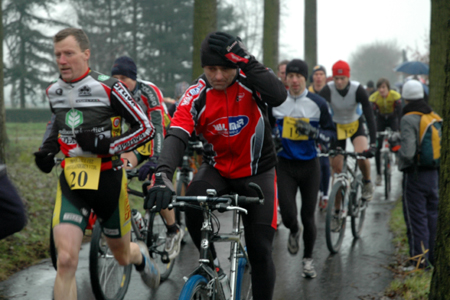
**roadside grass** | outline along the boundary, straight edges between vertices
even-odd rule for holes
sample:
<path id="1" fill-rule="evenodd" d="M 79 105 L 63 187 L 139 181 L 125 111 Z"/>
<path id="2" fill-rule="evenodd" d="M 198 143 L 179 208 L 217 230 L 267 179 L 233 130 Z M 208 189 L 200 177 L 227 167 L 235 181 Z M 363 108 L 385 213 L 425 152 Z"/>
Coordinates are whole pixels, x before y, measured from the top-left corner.
<path id="1" fill-rule="evenodd" d="M 16 272 L 39 262 L 43 259 L 49 258 L 49 237 L 51 220 L 56 192 L 58 174 L 61 172 L 61 168 L 56 168 L 49 174 L 44 174 L 35 166 L 33 152 L 37 151 L 45 131 L 46 123 L 7 123 L 6 127 L 9 140 L 6 150 L 6 162 L 9 177 L 16 187 L 24 202 L 27 211 L 28 223 L 22 231 L 8 237 L 0 242 L 0 281 L 4 280 Z M 139 209 L 142 213 L 142 199 L 132 196 L 130 200 L 130 207 Z M 135 179 L 132 186 L 139 191 L 141 190 L 139 182 Z"/>
<path id="2" fill-rule="evenodd" d="M 400 197 L 391 213 L 390 229 L 394 237 L 392 241 L 396 249 L 396 263 L 390 266 L 391 270 L 395 273 L 394 279 L 386 290 L 385 295 L 391 298 L 397 299 L 414 300 L 423 300 L 428 299 L 432 274 L 431 270 L 426 271 L 420 270 L 410 273 L 403 271 L 403 266 L 409 258 L 409 247 L 406 232 L 406 226 L 403 215 L 402 204 L 401 198 Z"/>

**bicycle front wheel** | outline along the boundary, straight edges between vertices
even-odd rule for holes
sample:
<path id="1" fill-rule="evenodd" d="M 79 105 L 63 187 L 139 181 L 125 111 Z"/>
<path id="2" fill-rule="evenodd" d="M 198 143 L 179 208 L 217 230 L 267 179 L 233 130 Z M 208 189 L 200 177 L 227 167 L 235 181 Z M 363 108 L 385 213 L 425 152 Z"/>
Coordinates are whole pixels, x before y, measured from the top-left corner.
<path id="1" fill-rule="evenodd" d="M 330 196 L 328 200 L 325 231 L 326 235 L 326 241 L 329 251 L 333 254 L 337 253 L 342 243 L 345 231 L 346 223 L 346 218 L 342 218 L 342 211 L 345 210 L 344 206 L 344 202 L 346 190 L 346 185 L 342 181 L 338 181 L 333 185 Z M 337 196 L 339 200 L 339 204 L 336 200 Z"/>
<path id="2" fill-rule="evenodd" d="M 354 182 L 355 187 L 352 190 L 349 197 L 349 210 L 351 210 L 351 225 L 352 233 L 355 239 L 359 238 L 361 233 L 365 217 L 365 211 L 368 203 L 361 198 L 361 189 L 362 175 L 358 175 L 358 178 Z"/>
<path id="3" fill-rule="evenodd" d="M 391 188 L 391 164 L 390 157 L 389 153 L 385 153 L 384 156 L 383 160 L 384 162 L 384 171 L 385 191 L 385 199 L 386 201 L 389 200 L 389 196 Z"/>
<path id="4" fill-rule="evenodd" d="M 235 299 L 248 300 L 253 299 L 252 289 L 251 276 L 251 267 L 249 263 L 245 257 L 239 258 L 238 265 L 237 281 L 236 288 L 236 295 Z"/>
<path id="5" fill-rule="evenodd" d="M 178 299 L 181 300 L 208 300 L 213 298 L 209 297 L 208 294 L 210 290 L 207 288 L 208 280 L 203 276 L 198 274 L 189 278 L 187 282 L 184 285 L 180 295 Z"/>
<path id="6" fill-rule="evenodd" d="M 107 244 L 105 237 L 102 232 L 98 220 L 94 226 L 90 248 L 89 268 L 92 288 L 95 296 L 97 300 L 119 300 L 123 299 L 127 291 L 131 277 L 132 265 L 122 266 L 117 262 Z"/>
<path id="7" fill-rule="evenodd" d="M 176 259 L 169 260 L 168 254 L 165 250 L 165 246 L 167 235 L 167 230 L 164 219 L 160 213 L 150 213 L 150 217 L 148 225 L 148 230 L 147 239 L 146 243 L 148 247 L 150 255 L 154 260 L 157 265 L 160 272 L 160 281 L 162 282 L 167 279 L 172 271 L 174 264 Z"/>

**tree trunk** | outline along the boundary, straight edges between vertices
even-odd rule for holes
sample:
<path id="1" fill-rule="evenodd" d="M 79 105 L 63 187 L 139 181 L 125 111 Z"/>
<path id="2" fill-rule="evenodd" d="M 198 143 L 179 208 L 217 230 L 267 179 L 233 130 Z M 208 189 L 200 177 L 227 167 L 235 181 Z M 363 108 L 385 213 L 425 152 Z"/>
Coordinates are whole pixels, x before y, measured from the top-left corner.
<path id="1" fill-rule="evenodd" d="M 442 113 L 443 102 L 444 98 L 444 88 L 446 84 L 446 75 L 449 71 L 445 69 L 446 61 L 446 55 L 448 32 L 448 25 L 450 13 L 450 2 L 443 0 L 432 0 L 431 11 L 432 19 L 431 17 L 430 48 L 430 70 L 433 69 L 429 76 L 429 83 L 430 90 L 429 99 L 429 103 L 438 114 Z"/>
<path id="2" fill-rule="evenodd" d="M 25 87 L 26 67 L 25 60 L 26 52 L 25 54 L 26 49 L 25 45 L 26 41 L 22 37 L 20 40 L 20 57 L 21 67 L 20 65 L 21 73 L 21 77 L 19 81 L 19 88 L 20 102 L 20 106 L 21 110 L 26 108 L 25 93 Z"/>
<path id="3" fill-rule="evenodd" d="M 305 62 L 307 63 L 309 71 L 308 74 L 312 74 L 313 67 L 317 65 L 317 4 L 316 0 L 305 0 L 304 33 L 305 41 L 304 39 L 304 44 Z M 305 79 L 308 81 L 308 78 Z"/>
<path id="4" fill-rule="evenodd" d="M 0 72 L 0 128 L 0 162 L 5 162 L 5 149 L 7 140 L 6 125 L 6 121 L 5 106 L 3 86 L 4 86 L 3 60 L 3 47 L 0 47 L 0 65 L 1 63 Z M 0 36 L 3 45 L 3 28 L 2 11 L 2 7 L 0 4 Z"/>
<path id="5" fill-rule="evenodd" d="M 264 0 L 264 16 L 263 49 L 263 61 L 265 66 L 270 68 L 275 71 L 278 63 L 279 34 L 279 24 L 280 4 L 279 0 Z"/>
<path id="6" fill-rule="evenodd" d="M 194 13 L 193 36 L 193 53 L 192 80 L 194 80 L 204 72 L 201 66 L 200 55 L 200 51 L 201 43 L 204 39 L 208 33 L 215 31 L 217 26 L 217 0 L 210 0 L 206 1 L 198 0 L 194 0 Z M 186 49 L 187 52 L 190 49 Z"/>
<path id="7" fill-rule="evenodd" d="M 441 115 L 446 125 L 450 119 L 450 74 L 449 70 L 450 66 L 450 2 L 447 0 L 432 0 L 431 23 L 430 75 L 430 101 L 436 107 L 440 107 Z M 435 249 L 435 263 L 430 290 L 429 299 L 448 299 L 450 292 L 450 234 L 450 218 L 448 217 L 450 214 L 450 151 L 450 133 L 449 126 L 443 126 L 441 146 L 441 160 L 439 190 L 439 205 L 438 209 L 439 213 Z M 436 78 L 441 74 L 442 78 Z M 432 80 L 438 80 L 433 83 Z"/>

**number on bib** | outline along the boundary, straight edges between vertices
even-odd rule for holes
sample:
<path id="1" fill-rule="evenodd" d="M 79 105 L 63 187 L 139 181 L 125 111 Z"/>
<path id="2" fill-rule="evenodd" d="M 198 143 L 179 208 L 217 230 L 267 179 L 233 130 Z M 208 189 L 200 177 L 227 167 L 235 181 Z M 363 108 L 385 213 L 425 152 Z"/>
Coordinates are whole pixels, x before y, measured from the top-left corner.
<path id="1" fill-rule="evenodd" d="M 297 120 L 302 120 L 309 123 L 309 118 L 295 118 L 286 116 L 285 118 L 284 116 L 283 124 L 282 137 L 287 139 L 294 140 L 307 140 L 309 139 L 307 135 L 301 135 L 297 132 L 296 123 Z"/>
<path id="2" fill-rule="evenodd" d="M 64 174 L 67 182 L 69 186 L 72 190 L 79 189 L 84 189 L 97 190 L 99 182 L 100 177 L 101 163 L 101 158 L 74 157 L 72 158 L 66 158 L 65 161 Z"/>
<path id="3" fill-rule="evenodd" d="M 340 140 L 344 140 L 354 135 L 358 129 L 359 125 L 359 120 L 354 121 L 354 122 L 346 124 L 336 124 L 337 126 L 337 139 Z"/>

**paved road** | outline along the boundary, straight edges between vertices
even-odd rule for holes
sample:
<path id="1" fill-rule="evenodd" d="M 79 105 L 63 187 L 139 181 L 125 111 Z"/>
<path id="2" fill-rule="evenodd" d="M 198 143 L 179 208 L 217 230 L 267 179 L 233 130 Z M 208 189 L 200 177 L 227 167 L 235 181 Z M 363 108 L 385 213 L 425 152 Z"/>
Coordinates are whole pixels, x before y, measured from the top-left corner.
<path id="1" fill-rule="evenodd" d="M 390 199 L 385 200 L 383 187 L 376 187 L 375 196 L 368 209 L 361 239 L 353 240 L 349 223 L 343 244 L 338 254 L 330 255 L 325 242 L 324 226 L 325 214 L 317 211 L 316 220 L 318 231 L 314 254 L 315 264 L 318 276 L 313 280 L 304 279 L 301 275 L 301 255 L 291 256 L 287 250 L 287 240 L 289 232 L 284 226 L 280 226 L 274 241 L 273 256 L 276 267 L 277 277 L 274 300 L 310 299 L 314 300 L 331 299 L 380 299 L 384 290 L 393 279 L 392 273 L 384 267 L 394 260 L 394 249 L 391 242 L 392 237 L 388 230 L 388 222 L 393 203 L 400 196 L 400 173 L 395 169 L 393 176 L 393 186 Z M 39 264 L 17 273 L 9 279 L 0 283 L 0 299 L 13 299 L 30 300 L 51 299 L 55 275 L 56 274 L 49 260 L 44 260 Z M 158 289 L 153 291 L 146 288 L 141 281 L 139 275 L 134 271 L 129 289 L 125 299 L 177 299 L 184 282 L 182 277 L 188 275 L 197 264 L 195 259 L 198 255 L 189 237 L 188 237 L 171 275 L 168 281 L 164 282 Z M 89 280 L 88 263 L 89 245 L 83 245 L 80 256 L 80 262 L 77 273 L 78 293 L 78 299 L 89 300 L 94 300 Z M 218 252 L 225 258 L 221 260 L 222 266 L 228 266 L 225 254 L 229 247 L 221 247 Z M 227 214 L 220 214 L 223 228 L 227 228 L 230 224 Z"/>

